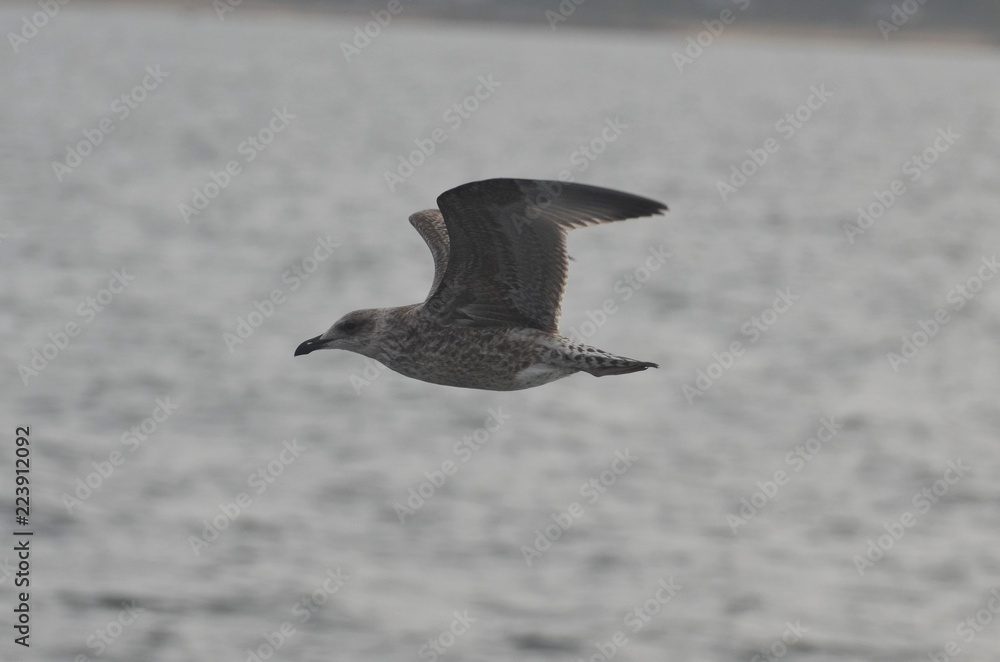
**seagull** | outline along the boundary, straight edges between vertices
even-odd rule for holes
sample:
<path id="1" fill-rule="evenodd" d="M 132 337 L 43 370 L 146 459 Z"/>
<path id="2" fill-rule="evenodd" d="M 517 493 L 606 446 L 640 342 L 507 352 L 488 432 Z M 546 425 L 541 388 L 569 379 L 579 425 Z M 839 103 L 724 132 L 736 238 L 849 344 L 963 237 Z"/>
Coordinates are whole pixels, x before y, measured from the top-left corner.
<path id="1" fill-rule="evenodd" d="M 659 214 L 668 209 L 661 202 L 605 188 L 557 181 L 500 178 L 467 183 L 447 191 L 437 197 L 438 208 L 413 213 L 408 220 L 426 242 L 434 261 L 434 278 L 429 294 L 423 302 L 399 307 L 356 310 L 345 315 L 325 332 L 300 344 L 293 354 L 298 357 L 322 349 L 343 349 L 377 360 L 395 372 L 422 381 L 454 387 L 503 391 L 536 387 L 582 371 L 595 376 L 622 375 L 660 366 L 654 363 L 618 356 L 571 340 L 559 334 L 558 325 L 567 272 L 566 233 L 574 228 Z"/>

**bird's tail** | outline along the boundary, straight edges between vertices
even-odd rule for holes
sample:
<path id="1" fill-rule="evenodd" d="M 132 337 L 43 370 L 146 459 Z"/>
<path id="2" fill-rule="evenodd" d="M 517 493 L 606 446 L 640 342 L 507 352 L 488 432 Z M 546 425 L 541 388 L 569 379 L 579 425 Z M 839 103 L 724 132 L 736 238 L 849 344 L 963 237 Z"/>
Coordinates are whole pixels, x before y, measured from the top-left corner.
<path id="1" fill-rule="evenodd" d="M 596 377 L 628 374 L 643 371 L 649 368 L 659 368 L 658 364 L 650 362 L 640 361 L 625 357 L 609 355 L 605 357 L 599 357 L 595 363 L 582 365 L 580 369 Z"/>

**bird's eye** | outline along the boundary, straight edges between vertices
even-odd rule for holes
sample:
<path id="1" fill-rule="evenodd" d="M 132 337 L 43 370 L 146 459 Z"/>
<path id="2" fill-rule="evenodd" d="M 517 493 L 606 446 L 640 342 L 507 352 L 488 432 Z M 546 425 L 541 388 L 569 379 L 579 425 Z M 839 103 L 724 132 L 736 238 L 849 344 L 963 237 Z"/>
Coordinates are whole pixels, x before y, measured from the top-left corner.
<path id="1" fill-rule="evenodd" d="M 357 322 L 350 321 L 342 323 L 341 328 L 345 331 L 351 333 L 357 330 L 358 326 Z"/>

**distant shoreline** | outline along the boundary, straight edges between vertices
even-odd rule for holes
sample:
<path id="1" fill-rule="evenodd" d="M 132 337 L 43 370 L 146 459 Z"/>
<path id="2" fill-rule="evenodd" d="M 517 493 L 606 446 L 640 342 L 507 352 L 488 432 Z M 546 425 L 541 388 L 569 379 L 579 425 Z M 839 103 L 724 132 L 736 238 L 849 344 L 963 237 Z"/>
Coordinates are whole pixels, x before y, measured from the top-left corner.
<path id="1" fill-rule="evenodd" d="M 754 40 L 821 40 L 825 42 L 846 42 L 944 46 L 994 49 L 1000 47 L 1000 25 L 993 30 L 964 28 L 953 26 L 931 28 L 926 25 L 903 26 L 887 39 L 883 38 L 874 20 L 867 23 L 840 24 L 836 25 L 804 22 L 779 22 L 750 18 L 743 21 L 737 21 L 725 28 L 727 37 Z M 354 18 L 362 25 L 373 18 L 371 12 L 386 8 L 390 1 L 361 5 L 327 3 L 316 0 L 293 0 L 289 2 L 274 0 L 159 0 L 141 3 L 128 0 L 93 0 L 88 6 L 107 5 L 137 9 L 174 9 L 179 12 L 215 15 L 214 2 L 227 3 L 233 8 L 222 19 L 244 13 L 278 13 L 288 16 L 314 16 L 323 15 Z M 407 4 L 411 0 L 399 0 L 407 20 L 436 23 L 499 24 L 552 31 L 545 14 L 549 4 L 530 10 L 483 4 L 471 4 L 451 7 Z M 693 37 L 706 30 L 705 19 L 687 17 L 665 21 L 661 16 L 621 15 L 614 24 L 600 24 L 591 17 L 574 15 L 558 26 L 558 31 L 604 30 L 670 34 L 685 37 Z"/>

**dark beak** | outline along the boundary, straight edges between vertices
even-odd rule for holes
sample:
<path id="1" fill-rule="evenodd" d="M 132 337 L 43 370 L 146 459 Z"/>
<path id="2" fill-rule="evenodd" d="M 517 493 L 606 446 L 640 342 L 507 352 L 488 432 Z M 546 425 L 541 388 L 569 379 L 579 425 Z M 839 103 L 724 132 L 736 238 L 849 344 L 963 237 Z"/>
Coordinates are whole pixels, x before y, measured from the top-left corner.
<path id="1" fill-rule="evenodd" d="M 322 348 L 326 343 L 321 339 L 321 335 L 305 341 L 299 345 L 295 351 L 294 356 L 305 355 Z"/>

